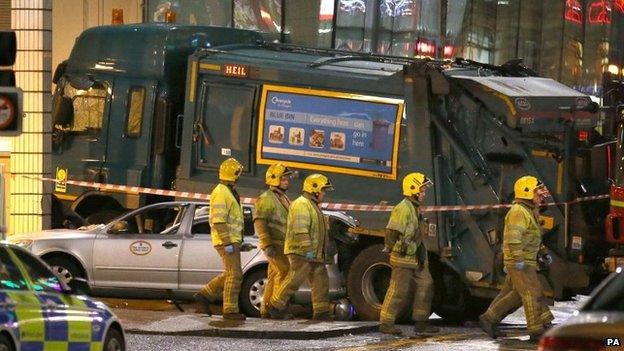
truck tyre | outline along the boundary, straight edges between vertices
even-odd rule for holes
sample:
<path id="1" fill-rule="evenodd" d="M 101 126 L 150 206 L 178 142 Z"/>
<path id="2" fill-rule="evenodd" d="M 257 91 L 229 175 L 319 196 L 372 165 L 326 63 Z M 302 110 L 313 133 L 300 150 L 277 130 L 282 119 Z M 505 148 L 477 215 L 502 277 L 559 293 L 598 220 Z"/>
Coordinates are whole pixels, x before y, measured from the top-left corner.
<path id="1" fill-rule="evenodd" d="M 89 224 L 105 224 L 109 222 L 113 219 L 121 215 L 124 212 L 117 210 L 102 210 L 104 211 L 97 212 L 90 215 L 86 218 L 86 222 Z"/>
<path id="2" fill-rule="evenodd" d="M 249 274 L 244 277 L 239 298 L 239 305 L 242 313 L 250 317 L 260 317 L 260 309 L 265 286 L 267 281 L 267 269 L 263 268 Z"/>
<path id="3" fill-rule="evenodd" d="M 470 294 L 468 289 L 457 273 L 437 259 L 431 259 L 430 264 L 431 274 L 434 281 L 434 296 L 432 310 L 446 321 L 453 323 L 460 323 L 467 320 L 475 320 L 486 310 L 489 305 L 490 300 L 473 297 Z"/>
<path id="4" fill-rule="evenodd" d="M 360 252 L 353 261 L 350 267 L 347 279 L 347 290 L 349 298 L 355 309 L 357 317 L 361 320 L 379 320 L 381 308 L 390 280 L 391 274 L 391 267 L 389 263 L 389 255 L 381 252 L 383 248 L 383 244 L 377 244 L 368 247 Z M 397 319 L 403 320 L 410 316 L 411 310 L 408 308 L 403 308 L 404 313 Z M 408 303 L 406 298 L 406 307 Z"/>
<path id="5" fill-rule="evenodd" d="M 62 257 L 54 256 L 43 260 L 51 267 L 53 272 L 62 280 L 67 284 L 75 277 L 85 278 L 82 269 L 75 263 L 69 259 Z"/>

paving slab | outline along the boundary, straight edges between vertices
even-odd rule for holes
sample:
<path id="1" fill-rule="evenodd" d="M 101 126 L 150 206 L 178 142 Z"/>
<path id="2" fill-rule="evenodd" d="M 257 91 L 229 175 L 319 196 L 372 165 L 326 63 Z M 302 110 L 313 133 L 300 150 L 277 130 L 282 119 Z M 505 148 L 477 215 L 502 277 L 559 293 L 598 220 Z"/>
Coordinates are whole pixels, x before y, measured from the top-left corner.
<path id="1" fill-rule="evenodd" d="M 254 318 L 249 318 L 244 321 L 225 321 L 220 315 L 208 316 L 203 314 L 168 311 L 153 311 L 122 309 L 113 309 L 127 333 L 140 334 L 233 337 L 240 338 L 279 339 L 308 340 L 367 333 L 378 330 L 378 322 L 340 321 L 332 322 L 298 319 L 285 321 Z"/>

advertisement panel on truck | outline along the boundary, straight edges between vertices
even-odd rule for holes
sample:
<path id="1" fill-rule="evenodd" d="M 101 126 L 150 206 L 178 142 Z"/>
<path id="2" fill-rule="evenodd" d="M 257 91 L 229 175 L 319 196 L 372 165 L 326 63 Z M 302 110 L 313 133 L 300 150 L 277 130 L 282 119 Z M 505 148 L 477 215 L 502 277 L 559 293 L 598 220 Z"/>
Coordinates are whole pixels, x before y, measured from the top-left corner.
<path id="1" fill-rule="evenodd" d="M 261 99 L 257 163 L 262 164 L 271 164 L 280 161 L 290 166 L 306 169 L 326 171 L 394 180 L 397 176 L 397 158 L 400 126 L 403 115 L 404 100 L 328 91 L 280 86 L 264 85 Z"/>

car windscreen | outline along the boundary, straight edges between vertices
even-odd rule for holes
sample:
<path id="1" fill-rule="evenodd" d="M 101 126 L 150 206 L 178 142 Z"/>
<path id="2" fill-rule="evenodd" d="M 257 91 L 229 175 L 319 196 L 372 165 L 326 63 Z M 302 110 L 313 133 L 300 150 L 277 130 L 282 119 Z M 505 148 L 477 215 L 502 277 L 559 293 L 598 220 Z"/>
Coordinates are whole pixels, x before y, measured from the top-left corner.
<path id="1" fill-rule="evenodd" d="M 582 311 L 615 311 L 624 312 L 624 274 L 619 273 L 613 278 L 583 307 Z"/>

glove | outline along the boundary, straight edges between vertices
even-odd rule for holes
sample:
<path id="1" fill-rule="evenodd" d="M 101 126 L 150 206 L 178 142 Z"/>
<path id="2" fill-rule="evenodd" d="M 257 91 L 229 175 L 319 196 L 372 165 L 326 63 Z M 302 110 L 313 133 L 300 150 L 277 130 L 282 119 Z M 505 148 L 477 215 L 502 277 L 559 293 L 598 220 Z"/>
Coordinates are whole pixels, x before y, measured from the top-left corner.
<path id="1" fill-rule="evenodd" d="M 263 251 L 266 257 L 271 257 L 275 256 L 275 248 L 272 246 L 267 246 Z"/>
<path id="2" fill-rule="evenodd" d="M 234 251 L 234 247 L 231 243 L 230 245 L 225 246 L 225 252 L 229 254 L 233 254 L 235 250 Z"/>
<path id="3" fill-rule="evenodd" d="M 516 269 L 521 270 L 523 270 L 525 267 L 525 262 L 523 261 L 516 261 L 514 265 Z"/>
<path id="4" fill-rule="evenodd" d="M 305 258 L 309 261 L 313 260 L 315 258 L 315 254 L 314 251 L 308 251 L 305 256 Z"/>

